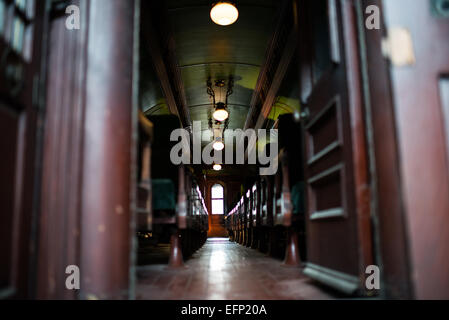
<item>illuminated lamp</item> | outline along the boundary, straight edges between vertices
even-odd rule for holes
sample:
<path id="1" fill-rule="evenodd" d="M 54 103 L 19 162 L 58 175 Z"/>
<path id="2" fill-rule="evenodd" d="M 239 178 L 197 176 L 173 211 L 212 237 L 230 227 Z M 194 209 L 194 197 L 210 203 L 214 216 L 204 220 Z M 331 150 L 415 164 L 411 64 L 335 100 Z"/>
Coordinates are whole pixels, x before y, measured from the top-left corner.
<path id="1" fill-rule="evenodd" d="M 228 111 L 227 111 L 224 103 L 220 102 L 218 102 L 215 110 L 213 114 L 213 118 L 217 121 L 221 122 L 226 120 L 229 116 L 229 115 Z"/>
<path id="2" fill-rule="evenodd" d="M 230 2 L 219 2 L 214 4 L 210 12 L 210 16 L 213 22 L 219 25 L 223 26 L 227 26 L 232 24 L 236 22 L 238 18 L 239 13 L 235 5 Z"/>

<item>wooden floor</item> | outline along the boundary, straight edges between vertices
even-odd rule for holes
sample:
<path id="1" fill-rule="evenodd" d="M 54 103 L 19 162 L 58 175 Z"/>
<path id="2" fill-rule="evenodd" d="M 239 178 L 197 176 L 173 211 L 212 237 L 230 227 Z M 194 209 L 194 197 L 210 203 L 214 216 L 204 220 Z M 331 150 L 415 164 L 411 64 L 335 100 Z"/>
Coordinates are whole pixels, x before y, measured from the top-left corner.
<path id="1" fill-rule="evenodd" d="M 281 261 L 268 257 L 254 249 L 250 249 L 229 241 L 227 238 L 212 238 L 186 262 L 186 268 L 181 270 L 170 270 L 163 264 L 138 266 L 137 299 L 162 300 L 184 299 L 213 300 L 262 300 L 285 299 L 335 299 L 338 295 L 319 286 L 313 281 L 302 275 L 299 268 L 290 268 L 281 266 Z"/>

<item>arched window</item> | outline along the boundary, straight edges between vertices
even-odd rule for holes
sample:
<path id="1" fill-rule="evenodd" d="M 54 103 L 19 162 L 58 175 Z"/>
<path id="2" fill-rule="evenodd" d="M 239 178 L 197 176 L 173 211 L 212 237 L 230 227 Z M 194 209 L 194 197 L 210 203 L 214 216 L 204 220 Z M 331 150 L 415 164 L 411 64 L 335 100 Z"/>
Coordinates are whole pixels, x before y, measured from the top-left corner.
<path id="1" fill-rule="evenodd" d="M 212 214 L 220 214 L 220 215 L 224 214 L 224 191 L 223 186 L 219 184 L 216 184 L 212 186 L 211 191 L 212 210 Z"/>

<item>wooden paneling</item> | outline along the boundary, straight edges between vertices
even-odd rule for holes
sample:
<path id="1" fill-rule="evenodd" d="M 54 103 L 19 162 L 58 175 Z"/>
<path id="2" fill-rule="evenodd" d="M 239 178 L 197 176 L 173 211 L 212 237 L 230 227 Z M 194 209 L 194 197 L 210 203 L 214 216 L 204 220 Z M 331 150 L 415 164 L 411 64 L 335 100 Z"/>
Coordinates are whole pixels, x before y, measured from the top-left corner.
<path id="1" fill-rule="evenodd" d="M 404 30 L 410 35 L 412 55 L 416 58 L 412 61 L 400 64 L 393 60 L 389 65 L 392 88 L 392 97 L 394 105 L 395 124 L 397 135 L 400 164 L 399 168 L 402 196 L 402 204 L 405 214 L 405 224 L 413 297 L 421 299 L 436 298 L 449 298 L 449 215 L 449 174 L 448 169 L 446 131 L 448 124 L 444 119 L 444 94 L 441 87 L 440 79 L 449 74 L 449 23 L 447 1 L 414 1 L 412 7 L 409 1 L 400 0 L 396 1 L 382 1 L 385 24 L 385 35 L 391 37 L 393 28 Z M 404 47 L 396 47 L 391 50 L 402 50 Z M 391 57 L 396 51 L 389 51 Z"/>
<path id="2" fill-rule="evenodd" d="M 170 112 L 179 116 L 184 127 L 191 126 L 190 113 L 187 104 L 184 89 L 184 85 L 181 79 L 181 73 L 178 66 L 173 35 L 169 26 L 168 19 L 168 14 L 166 10 L 166 4 L 162 2 L 158 2 L 142 1 L 142 26 L 143 44 L 148 46 L 152 62 L 158 78 Z"/>
<path id="3" fill-rule="evenodd" d="M 36 181 L 39 177 L 39 120 L 42 97 L 41 86 L 44 76 L 41 72 L 41 57 L 45 18 L 44 1 L 30 1 L 23 2 L 3 1 L 3 14 L 0 38 L 0 146 L 2 153 L 0 176 L 0 231 L 1 237 L 0 252 L 0 298 L 23 298 L 32 297 L 35 249 L 36 240 L 33 231 L 33 218 L 36 213 Z"/>
<path id="4" fill-rule="evenodd" d="M 301 84 L 305 105 L 304 122 L 306 146 L 306 163 L 305 168 L 307 187 L 308 208 L 307 213 L 307 242 L 308 262 L 304 272 L 308 275 L 349 294 L 356 292 L 364 293 L 364 280 L 365 268 L 372 263 L 373 255 L 371 250 L 368 172 L 364 125 L 360 71 L 359 66 L 356 13 L 351 1 L 342 1 L 327 0 L 312 4 L 307 1 L 300 2 L 300 8 L 309 14 L 310 20 L 300 21 L 299 28 L 309 29 L 311 42 L 329 41 L 330 53 L 326 56 L 315 46 L 300 46 Z M 299 32 L 300 36 L 304 36 L 304 32 Z M 323 29 L 327 24 L 328 30 Z M 310 92 L 309 97 L 304 94 Z"/>
<path id="5" fill-rule="evenodd" d="M 87 47 L 87 55 L 88 67 L 86 77 L 84 136 L 82 183 L 81 188 L 81 261 L 80 267 L 83 272 L 81 280 L 82 298 L 92 297 L 116 299 L 129 297 L 129 278 L 131 239 L 131 230 L 130 221 L 132 205 L 131 198 L 131 187 L 137 184 L 131 180 L 132 152 L 137 147 L 132 139 L 137 119 L 137 105 L 133 106 L 133 98 L 134 8 L 135 1 L 107 0 L 89 1 L 89 33 Z"/>
<path id="6" fill-rule="evenodd" d="M 250 108 L 245 123 L 244 129 L 253 128 L 260 129 L 268 116 L 275 101 L 276 96 L 292 59 L 294 55 L 297 44 L 296 38 L 296 31 L 293 27 L 294 18 L 292 1 L 288 0 L 282 0 L 276 18 L 276 24 L 271 38 L 269 42 L 265 56 L 250 103 Z"/>
<path id="7" fill-rule="evenodd" d="M 53 7 L 49 28 L 49 42 L 46 111 L 41 192 L 40 236 L 39 249 L 37 296 L 42 299 L 68 299 L 76 297 L 76 292 L 65 289 L 65 270 L 68 265 L 79 265 L 80 218 L 79 214 L 80 198 L 80 189 L 82 164 L 81 159 L 83 142 L 84 100 L 86 64 L 85 50 L 88 28 L 82 28 L 78 31 L 69 30 L 65 27 L 66 17 L 64 8 L 60 11 Z M 89 8 L 84 0 L 71 2 L 80 7 L 81 11 L 87 13 Z M 81 15 L 81 24 L 85 26 L 87 22 L 87 15 Z"/>
<path id="8" fill-rule="evenodd" d="M 366 48 L 367 105 L 368 117 L 373 125 L 371 145 L 374 157 L 375 191 L 374 195 L 376 212 L 374 216 L 378 227 L 379 260 L 381 264 L 382 292 L 386 298 L 416 298 L 423 299 L 448 297 L 449 269 L 448 248 L 449 208 L 449 187 L 447 129 L 447 89 L 445 85 L 449 71 L 449 48 L 448 44 L 449 32 L 448 8 L 444 9 L 444 1 L 414 1 L 412 6 L 408 1 L 363 1 L 363 7 L 375 5 L 380 7 L 383 24 L 380 30 L 363 30 Z M 389 52 L 382 52 L 382 42 L 388 39 L 394 44 L 394 29 L 410 36 L 411 46 L 406 47 L 392 46 Z M 392 58 L 398 51 L 406 49 L 407 56 L 414 56 L 413 60 L 401 61 Z"/>
<path id="9" fill-rule="evenodd" d="M 1 218 L 0 231 L 0 261 L 3 261 L 0 265 L 0 288 L 8 288 L 13 285 L 11 277 L 13 262 L 12 245 L 15 237 L 14 228 L 15 217 L 13 213 L 14 211 L 14 195 L 16 188 L 15 174 L 17 165 L 18 116 L 1 105 L 0 110 L 0 148 L 2 151 L 2 163 L 5 163 L 0 168 L 0 202 L 2 205 L 0 220 Z"/>
<path id="10" fill-rule="evenodd" d="M 449 167 L 449 74 L 445 74 L 447 75 L 442 75 L 439 80 L 439 88 L 441 99 L 441 104 L 445 123 L 446 141 L 447 148 L 448 152 L 447 156 L 448 164 L 448 169 Z"/>
<path id="11" fill-rule="evenodd" d="M 50 29 L 45 145 L 43 157 L 43 167 L 40 226 L 38 285 L 38 297 L 42 299 L 120 299 L 132 297 L 129 285 L 130 275 L 133 225 L 132 220 L 135 201 L 136 172 L 137 128 L 138 113 L 135 86 L 135 58 L 134 42 L 137 37 L 135 20 L 137 1 L 105 0 L 79 0 L 72 3 L 79 6 L 81 13 L 81 30 L 66 30 L 64 12 L 53 12 Z M 66 267 L 73 264 L 80 267 L 81 291 L 70 291 L 65 288 Z"/>
<path id="12" fill-rule="evenodd" d="M 377 230 L 375 236 L 377 240 L 377 252 L 378 262 L 381 267 L 381 291 L 383 296 L 387 298 L 411 298 L 410 283 L 410 268 L 408 260 L 408 250 L 406 241 L 404 209 L 402 203 L 400 173 L 400 163 L 397 137 L 390 79 L 388 71 L 388 62 L 382 54 L 381 42 L 385 31 L 383 24 L 381 29 L 367 30 L 364 26 L 364 15 L 363 18 L 363 34 L 365 38 L 364 44 L 366 49 L 363 62 L 365 70 L 367 85 L 365 94 L 367 103 L 366 108 L 372 129 L 372 135 L 370 139 L 370 146 L 373 157 L 372 171 L 374 176 L 372 197 L 375 211 L 373 215 Z M 381 8 L 381 1 L 364 1 L 359 9 L 363 15 L 364 9 L 370 5 L 376 5 Z"/>

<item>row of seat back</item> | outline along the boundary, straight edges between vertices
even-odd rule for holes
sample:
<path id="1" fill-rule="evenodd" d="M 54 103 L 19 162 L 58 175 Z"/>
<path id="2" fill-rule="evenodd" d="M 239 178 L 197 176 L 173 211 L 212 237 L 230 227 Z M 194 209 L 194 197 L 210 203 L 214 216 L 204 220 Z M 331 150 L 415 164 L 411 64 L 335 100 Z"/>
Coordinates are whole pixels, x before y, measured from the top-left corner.
<path id="1" fill-rule="evenodd" d="M 137 166 L 137 172 L 138 170 L 137 178 L 138 182 L 137 189 L 137 216 L 136 227 L 138 231 L 152 231 L 152 203 L 151 180 L 151 148 L 154 132 L 154 126 L 140 111 L 139 116 L 138 139 Z"/>
<path id="2" fill-rule="evenodd" d="M 242 229 L 246 228 L 247 224 L 248 217 L 249 199 L 248 192 L 242 196 L 242 197 L 240 201 L 240 214 L 239 212 L 240 220 L 240 228 Z"/>
<path id="3" fill-rule="evenodd" d="M 235 220 L 237 216 L 237 213 L 239 209 L 239 204 L 237 203 L 233 209 L 229 211 L 230 212 L 226 215 L 225 216 L 225 226 L 227 230 L 231 232 L 234 231 L 235 231 L 236 224 Z"/>
<path id="4" fill-rule="evenodd" d="M 139 168 L 142 172 L 138 190 L 138 231 L 148 231 L 157 230 L 157 238 L 165 239 L 169 236 L 171 244 L 170 259 L 169 266 L 178 267 L 183 265 L 181 251 L 190 254 L 200 247 L 207 237 L 208 221 L 208 213 L 201 193 L 190 169 L 183 165 L 176 165 L 171 161 L 170 154 L 177 141 L 170 141 L 171 132 L 180 128 L 180 121 L 176 115 L 164 115 L 152 116 L 147 118 L 140 113 L 139 118 L 141 127 L 145 127 L 146 123 L 151 123 L 151 139 L 148 139 L 142 130 L 139 131 Z M 180 244 L 181 234 L 183 239 L 183 245 Z"/>
<path id="5" fill-rule="evenodd" d="M 250 189 L 248 189 L 245 195 L 246 207 L 244 213 L 245 223 L 245 227 L 247 228 L 251 228 L 252 224 L 252 207 L 253 203 L 252 190 Z"/>
<path id="6" fill-rule="evenodd" d="M 279 153 L 279 169 L 274 178 L 274 186 L 273 191 L 274 195 L 273 212 L 273 221 L 274 225 L 290 226 L 299 214 L 303 214 L 305 197 L 303 166 L 303 144 L 302 131 L 300 123 L 294 119 L 292 114 L 280 115 L 278 123 Z"/>
<path id="7" fill-rule="evenodd" d="M 205 202 L 204 198 L 198 185 L 194 180 L 191 186 L 191 191 L 188 197 L 188 206 L 189 204 L 188 213 L 188 228 L 199 231 L 207 231 L 209 226 L 208 223 L 208 211 Z"/>
<path id="8" fill-rule="evenodd" d="M 156 223 L 169 224 L 174 222 L 173 218 L 176 218 L 176 204 L 178 200 L 180 183 L 180 178 L 183 174 L 179 172 L 179 167 L 173 164 L 170 158 L 170 151 L 177 142 L 170 141 L 171 132 L 176 129 L 180 128 L 180 123 L 177 117 L 173 115 L 160 115 L 148 117 L 154 126 L 154 134 L 152 147 L 151 170 L 152 174 L 153 210 L 158 217 L 155 217 Z"/>
<path id="9" fill-rule="evenodd" d="M 261 218 L 260 225 L 269 227 L 273 225 L 273 195 L 274 197 L 273 188 L 274 188 L 273 181 L 273 176 L 261 176 L 260 189 L 261 213 Z"/>
<path id="10" fill-rule="evenodd" d="M 159 218 L 155 217 L 154 222 L 164 224 L 169 224 L 176 221 L 178 228 L 183 229 L 190 227 L 194 227 L 197 229 L 205 229 L 204 225 L 207 220 L 208 213 L 204 205 L 204 199 L 200 192 L 197 184 L 194 180 L 193 175 L 187 167 L 180 165 L 174 165 L 170 158 L 170 154 L 173 147 L 178 141 L 170 141 L 170 134 L 181 126 L 177 116 L 173 115 L 150 116 L 149 119 L 153 124 L 154 130 L 153 142 L 151 146 L 152 158 L 151 156 L 152 190 L 152 197 L 153 211 L 156 216 L 159 211 L 165 214 Z M 194 205 L 193 202 L 200 198 L 201 205 Z"/>
<path id="11" fill-rule="evenodd" d="M 170 136 L 173 131 L 181 127 L 178 117 L 174 115 L 160 115 L 156 116 L 151 116 L 147 118 L 153 123 L 154 129 L 154 134 L 152 146 L 152 179 L 170 179 L 174 182 L 178 182 L 178 172 L 177 170 L 178 166 L 173 164 L 170 158 L 171 149 L 177 144 L 177 141 L 170 141 Z M 174 184 L 177 188 L 177 183 Z"/>
<path id="12" fill-rule="evenodd" d="M 250 229 L 255 228 L 261 225 L 261 204 L 260 185 L 258 180 L 250 189 L 248 189 L 240 199 L 228 213 L 225 218 L 226 229 L 236 238 L 240 239 L 242 242 L 245 238 L 249 240 L 249 235 L 247 234 L 243 237 L 242 232 Z"/>
<path id="13" fill-rule="evenodd" d="M 242 244 L 253 247 L 265 247 L 260 243 L 267 239 L 267 229 L 278 227 L 290 227 L 297 224 L 298 218 L 305 210 L 305 198 L 304 177 L 302 169 L 302 156 L 303 152 L 301 127 L 291 114 L 279 116 L 278 127 L 279 147 L 278 160 L 278 169 L 275 175 L 258 177 L 252 185 L 246 191 L 240 200 L 228 214 L 227 221 L 227 228 L 232 239 Z M 269 143 L 265 148 L 269 148 Z"/>
<path id="14" fill-rule="evenodd" d="M 260 207 L 259 209 L 260 203 L 260 189 L 258 181 L 252 186 L 251 190 L 250 203 L 251 203 L 250 207 L 251 213 L 251 227 L 255 227 L 259 226 L 260 218 Z"/>

